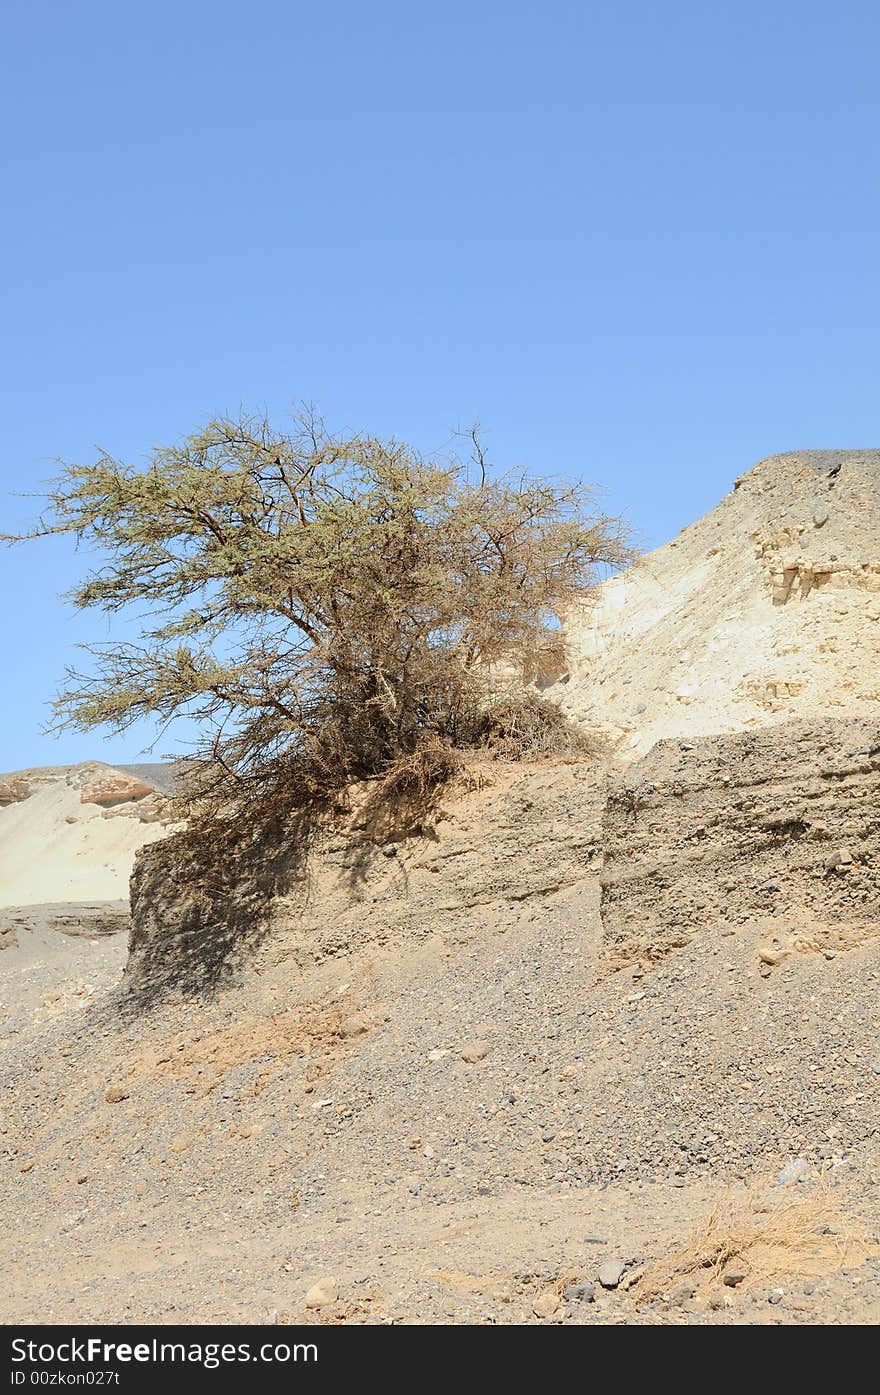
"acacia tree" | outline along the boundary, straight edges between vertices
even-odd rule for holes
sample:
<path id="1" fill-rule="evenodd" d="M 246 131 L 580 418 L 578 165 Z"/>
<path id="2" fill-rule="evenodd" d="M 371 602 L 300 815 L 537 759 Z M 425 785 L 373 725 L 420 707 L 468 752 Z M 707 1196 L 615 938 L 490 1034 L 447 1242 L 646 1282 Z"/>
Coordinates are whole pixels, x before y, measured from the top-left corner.
<path id="1" fill-rule="evenodd" d="M 471 461 L 426 459 L 406 443 L 367 436 L 335 437 L 306 412 L 289 432 L 275 432 L 264 419 L 215 420 L 180 443 L 154 452 L 144 469 L 102 454 L 91 464 L 68 464 L 47 489 L 47 510 L 28 537 L 67 533 L 98 550 L 99 563 L 70 594 L 76 607 L 140 615 L 140 639 L 88 647 L 92 665 L 86 673 L 71 671 L 55 705 L 56 725 L 123 731 L 139 719 L 196 718 L 203 736 L 189 766 L 200 800 L 212 796 L 227 809 L 246 799 L 269 800 L 282 786 L 304 800 L 358 778 L 387 774 L 429 751 L 442 769 L 442 753 L 474 741 L 487 703 L 487 675 L 547 643 L 568 606 L 592 585 L 600 568 L 620 564 L 627 550 L 620 521 L 592 510 L 589 492 L 577 484 L 493 474 L 475 437 Z"/>

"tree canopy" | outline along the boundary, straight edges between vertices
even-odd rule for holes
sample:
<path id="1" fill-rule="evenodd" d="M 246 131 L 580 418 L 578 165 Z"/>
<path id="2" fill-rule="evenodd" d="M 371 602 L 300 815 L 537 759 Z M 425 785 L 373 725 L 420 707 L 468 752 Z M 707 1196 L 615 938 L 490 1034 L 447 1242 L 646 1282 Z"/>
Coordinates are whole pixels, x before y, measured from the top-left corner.
<path id="1" fill-rule="evenodd" d="M 366 436 L 335 437 L 307 411 L 284 433 L 253 417 L 214 420 L 176 445 L 157 449 L 141 468 L 101 453 L 91 464 L 67 464 L 48 488 L 45 513 L 28 537 L 67 533 L 98 551 L 97 563 L 70 594 L 76 607 L 137 615 L 139 639 L 89 647 L 89 671 L 71 671 L 55 705 L 56 723 L 84 730 L 105 726 L 121 732 L 143 717 L 169 722 L 183 714 L 196 719 L 202 737 L 192 759 L 200 791 L 229 802 L 268 795 L 280 782 L 295 780 L 303 791 L 321 792 L 356 778 L 385 774 L 420 751 L 452 749 L 472 742 L 488 699 L 488 674 L 515 670 L 518 660 L 549 642 L 569 606 L 593 585 L 602 568 L 617 566 L 628 554 L 621 522 L 595 510 L 583 485 L 495 472 L 488 467 L 476 434 L 470 459 L 427 459 L 405 442 Z"/>

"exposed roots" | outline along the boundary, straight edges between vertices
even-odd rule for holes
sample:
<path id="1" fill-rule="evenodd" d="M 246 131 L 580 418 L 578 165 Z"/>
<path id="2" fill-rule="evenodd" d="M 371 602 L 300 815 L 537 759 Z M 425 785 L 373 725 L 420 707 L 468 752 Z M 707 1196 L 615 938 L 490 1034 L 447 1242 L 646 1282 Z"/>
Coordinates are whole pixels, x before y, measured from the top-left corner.
<path id="1" fill-rule="evenodd" d="M 555 758 L 581 760 L 600 757 L 605 749 L 601 738 L 572 724 L 556 705 L 528 690 L 496 702 L 480 714 L 474 745 L 496 758 L 513 761 L 537 761 Z"/>

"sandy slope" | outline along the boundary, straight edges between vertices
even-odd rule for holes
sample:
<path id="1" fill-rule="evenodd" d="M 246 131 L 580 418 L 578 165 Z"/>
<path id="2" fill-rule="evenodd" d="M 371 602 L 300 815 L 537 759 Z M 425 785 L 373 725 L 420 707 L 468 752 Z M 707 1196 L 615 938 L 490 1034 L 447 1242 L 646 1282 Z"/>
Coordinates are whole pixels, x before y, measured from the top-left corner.
<path id="1" fill-rule="evenodd" d="M 81 766 L 21 772 L 34 790 L 27 799 L 0 809 L 0 906 L 22 906 L 49 902 L 114 900 L 127 897 L 129 876 L 137 848 L 165 835 L 162 824 L 143 824 L 135 814 L 104 818 L 104 811 L 95 804 L 81 804 L 82 785 L 97 772 L 106 775 L 111 768 L 90 763 Z"/>
<path id="2" fill-rule="evenodd" d="M 748 729 L 799 717 L 873 715 L 880 691 L 880 451 L 819 451 L 769 457 L 750 470 L 714 510 L 600 589 L 596 608 L 573 617 L 567 628 L 569 674 L 547 690 L 575 720 L 612 731 L 622 757 L 641 756 L 659 739 Z"/>

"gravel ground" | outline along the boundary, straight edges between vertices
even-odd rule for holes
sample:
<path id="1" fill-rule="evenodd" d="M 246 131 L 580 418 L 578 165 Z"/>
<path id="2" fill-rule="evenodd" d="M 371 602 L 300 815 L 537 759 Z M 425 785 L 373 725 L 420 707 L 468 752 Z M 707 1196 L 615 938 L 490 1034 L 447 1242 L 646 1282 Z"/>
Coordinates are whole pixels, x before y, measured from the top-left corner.
<path id="1" fill-rule="evenodd" d="M 673 1250 L 730 1185 L 766 1176 L 779 1194 L 809 1195 L 820 1172 L 874 1234 L 880 1161 L 876 941 L 835 957 L 793 955 L 763 978 L 756 955 L 759 925 L 708 931 L 658 965 L 601 977 L 596 886 L 584 884 L 522 907 L 517 921 L 375 949 L 302 969 L 274 963 L 208 1005 L 183 1002 L 137 1014 L 118 988 L 123 936 L 66 937 L 62 955 L 48 942 L 0 954 L 2 999 L 18 1005 L 4 1054 L 3 1318 L 17 1320 L 681 1323 L 862 1323 L 880 1318 L 880 1264 L 876 1258 L 839 1272 L 690 1293 L 688 1284 L 648 1305 L 638 1302 L 638 1286 L 604 1288 L 597 1277 L 604 1261 L 619 1260 L 625 1276 Z M 323 1279 L 332 1301 L 307 1309 L 306 1293 Z M 800 1180 L 781 1188 L 775 1176 L 791 1162 Z"/>

